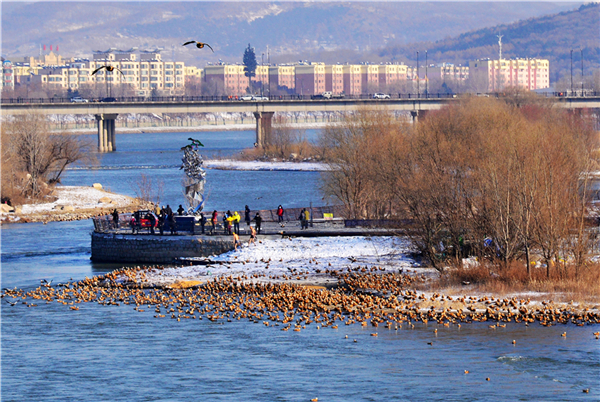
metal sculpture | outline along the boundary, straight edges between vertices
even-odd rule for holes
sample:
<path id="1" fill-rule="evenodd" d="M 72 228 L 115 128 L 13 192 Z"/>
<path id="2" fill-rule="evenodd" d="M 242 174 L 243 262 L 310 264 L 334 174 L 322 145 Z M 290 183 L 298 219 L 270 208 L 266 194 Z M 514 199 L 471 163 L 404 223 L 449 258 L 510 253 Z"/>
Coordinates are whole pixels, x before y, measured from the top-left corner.
<path id="1" fill-rule="evenodd" d="M 182 159 L 182 165 L 179 169 L 183 169 L 185 173 L 184 183 L 184 193 L 187 203 L 190 207 L 188 213 L 195 215 L 202 211 L 204 203 L 204 188 L 206 172 L 203 168 L 203 159 L 198 150 L 203 144 L 199 141 L 191 138 L 187 138 L 192 142 L 180 149 L 185 153 Z"/>

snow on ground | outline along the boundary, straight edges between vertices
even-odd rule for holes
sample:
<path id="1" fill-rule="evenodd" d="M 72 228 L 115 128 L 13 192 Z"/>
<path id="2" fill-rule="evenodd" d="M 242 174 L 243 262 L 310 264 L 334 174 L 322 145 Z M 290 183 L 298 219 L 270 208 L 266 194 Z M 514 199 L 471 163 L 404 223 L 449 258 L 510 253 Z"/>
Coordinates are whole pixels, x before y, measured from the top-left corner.
<path id="1" fill-rule="evenodd" d="M 27 204 L 23 205 L 21 214 L 32 214 L 45 212 L 53 210 L 59 206 L 71 206 L 76 210 L 80 209 L 103 208 L 119 208 L 127 206 L 131 204 L 133 200 L 131 197 L 107 192 L 93 187 L 69 186 L 60 186 L 55 188 L 55 193 L 58 198 L 56 201 L 52 202 L 36 204 Z M 109 198 L 113 203 L 100 203 L 99 200 L 105 197 Z"/>
<path id="2" fill-rule="evenodd" d="M 408 240 L 395 237 L 369 237 L 357 236 L 351 237 L 286 238 L 273 240 L 261 239 L 259 243 L 252 245 L 245 244 L 237 250 L 209 258 L 209 265 L 200 265 L 168 268 L 158 271 L 150 271 L 145 274 L 149 283 L 161 285 L 182 281 L 206 281 L 216 277 L 260 274 L 268 276 L 261 281 L 267 281 L 269 276 L 279 276 L 291 273 L 294 269 L 308 274 L 310 283 L 319 282 L 319 275 L 322 282 L 333 281 L 323 273 L 327 269 L 334 270 L 374 266 L 385 268 L 385 272 L 397 272 L 404 269 L 415 269 L 420 265 L 409 256 L 412 250 Z M 419 268 L 420 273 L 427 271 Z"/>
<path id="3" fill-rule="evenodd" d="M 251 161 L 221 160 L 206 160 L 204 163 L 204 167 L 212 169 L 235 170 L 275 171 L 273 170 L 284 171 L 324 171 L 328 170 L 328 166 L 326 164 L 317 162 L 273 162 Z"/>

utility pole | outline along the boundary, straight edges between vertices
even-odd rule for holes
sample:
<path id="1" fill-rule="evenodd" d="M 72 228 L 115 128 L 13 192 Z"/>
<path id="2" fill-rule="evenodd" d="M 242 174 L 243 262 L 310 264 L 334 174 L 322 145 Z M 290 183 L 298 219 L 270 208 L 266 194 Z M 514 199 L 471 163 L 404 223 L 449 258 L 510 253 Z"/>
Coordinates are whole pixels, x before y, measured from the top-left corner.
<path id="1" fill-rule="evenodd" d="M 571 96 L 573 92 L 573 50 L 572 48 L 570 52 L 571 62 Z"/>
<path id="2" fill-rule="evenodd" d="M 583 50 L 582 48 L 580 49 L 581 55 L 581 76 L 582 81 L 581 85 L 582 89 L 582 96 L 584 96 L 584 72 L 583 55 Z"/>
<path id="3" fill-rule="evenodd" d="M 417 50 L 416 54 L 417 58 L 416 75 L 417 87 L 418 93 L 418 97 L 420 97 L 420 91 L 419 74 L 419 53 Z"/>
<path id="4" fill-rule="evenodd" d="M 270 91 L 271 87 L 270 82 L 270 56 L 269 47 L 267 44 L 267 66 L 268 64 L 267 70 L 268 88 L 268 96 L 270 100 Z"/>
<path id="5" fill-rule="evenodd" d="M 502 39 L 503 35 L 498 34 L 497 36 L 499 40 L 498 42 L 499 44 L 499 59 L 498 68 L 494 70 L 496 70 L 496 78 L 493 82 L 496 84 L 496 81 L 499 81 L 501 69 L 502 51 Z M 494 85 L 499 90 L 501 89 L 499 85 Z"/>
<path id="6" fill-rule="evenodd" d="M 428 97 L 428 53 L 427 49 L 425 53 L 426 57 L 426 69 L 425 74 L 426 88 L 425 92 L 427 99 Z"/>

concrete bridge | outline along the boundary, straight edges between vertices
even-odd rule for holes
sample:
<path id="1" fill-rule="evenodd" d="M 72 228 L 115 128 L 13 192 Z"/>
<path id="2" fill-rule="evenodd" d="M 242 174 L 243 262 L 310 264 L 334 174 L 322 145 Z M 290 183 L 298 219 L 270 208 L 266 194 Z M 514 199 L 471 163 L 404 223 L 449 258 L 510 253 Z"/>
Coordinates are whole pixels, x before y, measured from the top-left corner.
<path id="1" fill-rule="evenodd" d="M 258 146 L 263 146 L 269 142 L 271 130 L 271 120 L 274 113 L 279 112 L 350 112 L 364 109 L 398 111 L 409 111 L 416 122 L 420 113 L 436 110 L 449 103 L 461 100 L 451 95 L 437 96 L 431 94 L 427 97 L 411 95 L 398 95 L 398 98 L 384 99 L 374 99 L 364 96 L 339 99 L 312 99 L 307 96 L 288 96 L 284 98 L 274 97 L 269 100 L 253 101 L 234 100 L 229 97 L 177 97 L 159 98 L 155 101 L 135 98 L 125 98 L 112 102 L 88 102 L 72 103 L 67 99 L 61 99 L 58 103 L 54 100 L 48 100 L 37 103 L 23 103 L 3 99 L 0 110 L 2 117 L 9 115 L 19 115 L 35 112 L 43 114 L 91 114 L 96 117 L 98 130 L 98 148 L 100 152 L 116 151 L 115 118 L 121 113 L 152 114 L 186 114 L 193 113 L 252 112 L 256 119 L 256 142 Z M 592 96 L 580 97 L 568 97 L 560 96 L 552 97 L 559 106 L 572 109 L 593 108 L 600 108 L 600 93 Z M 495 94 L 480 94 L 479 96 L 498 96 Z"/>

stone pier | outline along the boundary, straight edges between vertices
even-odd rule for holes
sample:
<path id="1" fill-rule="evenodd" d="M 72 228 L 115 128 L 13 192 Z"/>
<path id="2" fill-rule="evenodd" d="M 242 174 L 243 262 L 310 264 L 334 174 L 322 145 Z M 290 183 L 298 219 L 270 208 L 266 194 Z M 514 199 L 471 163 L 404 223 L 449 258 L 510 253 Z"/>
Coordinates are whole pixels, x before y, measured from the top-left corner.
<path id="1" fill-rule="evenodd" d="M 115 121 L 118 114 L 96 114 L 95 117 L 97 121 L 98 133 L 98 152 L 109 152 L 116 151 Z"/>
<path id="2" fill-rule="evenodd" d="M 274 112 L 253 112 L 256 119 L 256 141 L 255 146 L 263 148 L 271 142 L 271 137 L 272 119 Z"/>
<path id="3" fill-rule="evenodd" d="M 183 257 L 204 257 L 221 254 L 234 249 L 233 243 L 230 236 L 211 236 L 193 235 L 163 236 L 143 234 L 142 235 L 107 233 L 92 232 L 92 242 L 91 261 L 102 262 L 137 263 L 164 264 L 172 263 L 177 259 Z"/>

